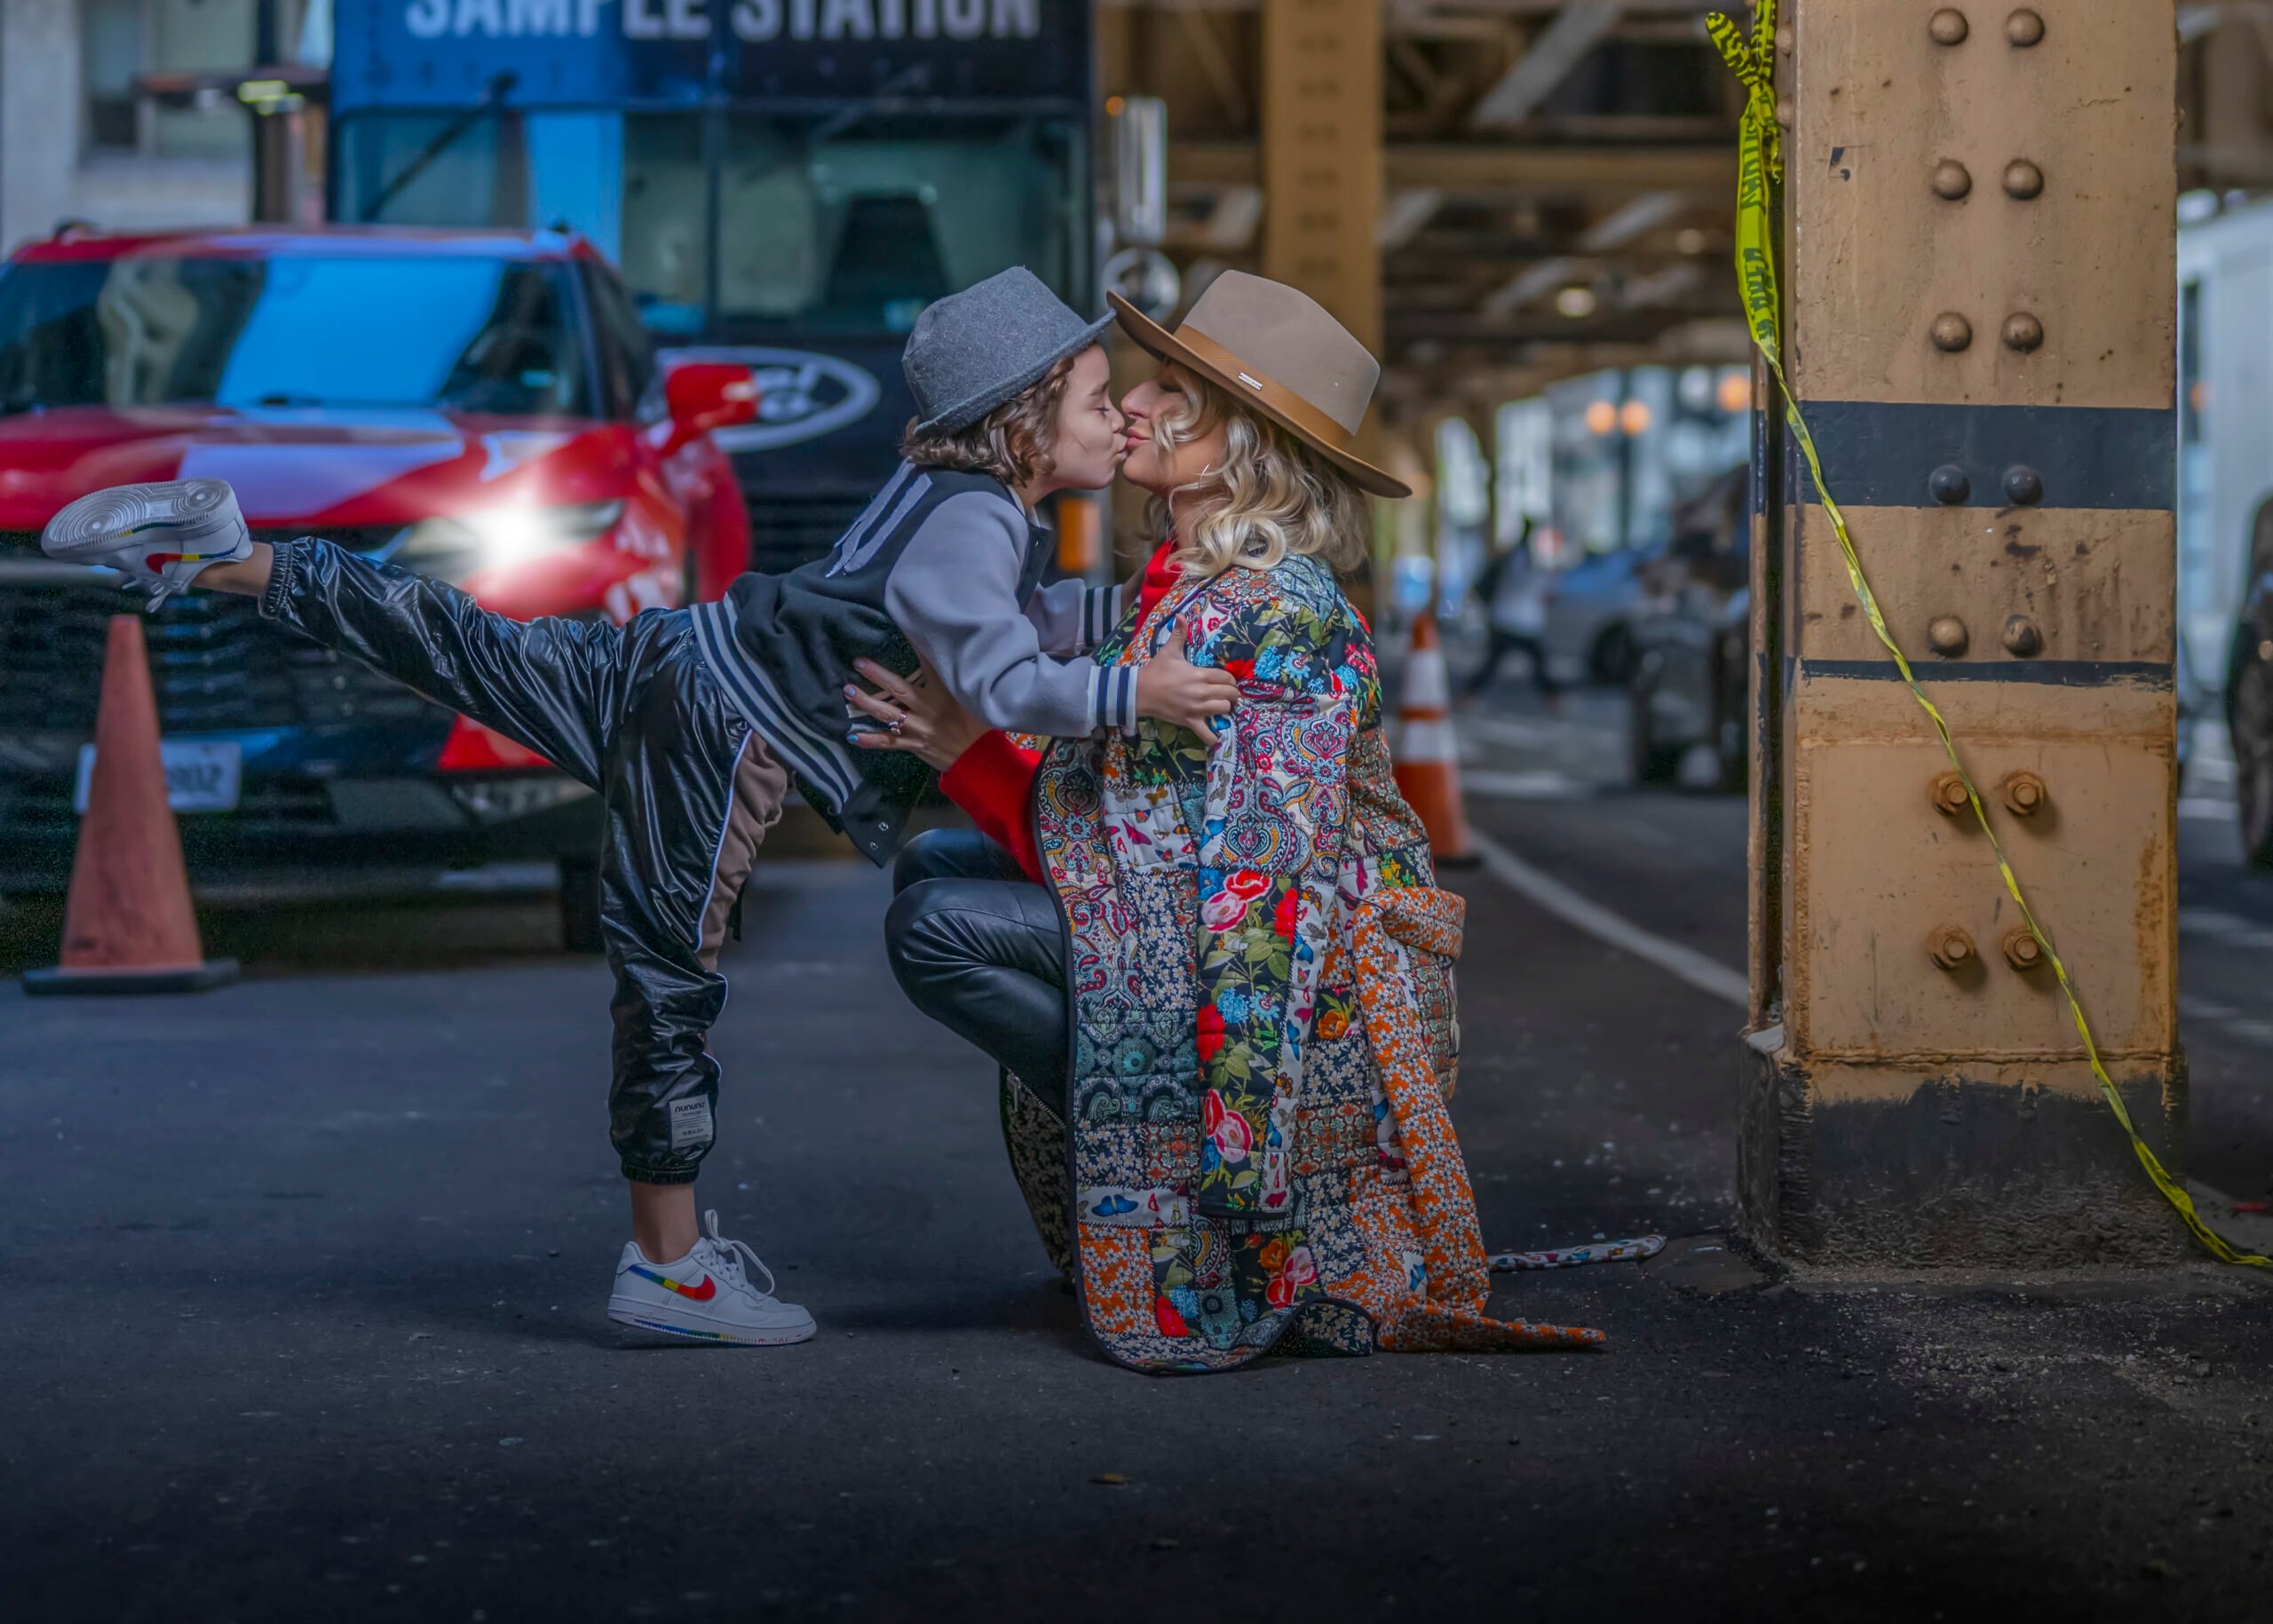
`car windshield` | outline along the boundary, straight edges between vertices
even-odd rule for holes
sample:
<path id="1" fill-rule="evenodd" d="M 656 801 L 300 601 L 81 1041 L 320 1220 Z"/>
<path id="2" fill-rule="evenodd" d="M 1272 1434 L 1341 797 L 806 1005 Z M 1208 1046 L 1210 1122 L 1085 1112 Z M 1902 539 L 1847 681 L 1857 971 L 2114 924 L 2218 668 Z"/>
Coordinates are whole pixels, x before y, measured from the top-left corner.
<path id="1" fill-rule="evenodd" d="M 1064 294 L 1073 284 L 1085 245 L 1078 137 L 1069 119 L 1002 115 L 918 118 L 868 107 L 823 114 L 741 108 L 707 112 L 580 110 L 514 112 L 469 123 L 460 115 L 362 112 L 341 122 L 339 218 L 464 227 L 567 225 L 582 233 L 616 263 L 659 330 L 695 330 L 712 314 L 731 326 L 779 324 L 799 331 L 905 332 L 928 301 L 1018 263 Z M 715 178 L 705 151 L 717 153 Z"/>
<path id="2" fill-rule="evenodd" d="M 242 408 L 329 406 L 447 407 L 477 414 L 577 415 L 589 409 L 566 266 L 471 257 L 128 257 L 111 259 L 19 264 L 0 275 L 0 408 L 196 403 Z"/>

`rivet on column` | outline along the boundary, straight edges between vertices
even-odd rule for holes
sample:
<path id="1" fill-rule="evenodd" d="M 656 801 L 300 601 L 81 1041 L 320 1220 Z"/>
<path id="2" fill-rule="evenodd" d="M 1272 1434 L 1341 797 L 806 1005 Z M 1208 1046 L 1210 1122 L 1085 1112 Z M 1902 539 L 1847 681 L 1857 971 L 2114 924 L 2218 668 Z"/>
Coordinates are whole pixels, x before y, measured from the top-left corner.
<path id="1" fill-rule="evenodd" d="M 2036 623 L 2026 615 L 2014 615 L 2008 619 L 2003 628 L 2002 641 L 2008 651 L 2018 657 L 2032 657 L 2042 649 L 2042 636 Z"/>
<path id="2" fill-rule="evenodd" d="M 1955 615 L 1944 615 L 1934 618 L 1927 630 L 1929 646 L 1936 654 L 1945 658 L 1953 658 L 1964 654 L 1969 644 L 1969 635 L 1964 622 Z"/>
<path id="3" fill-rule="evenodd" d="M 2026 972 L 2039 967 L 2044 962 L 2042 948 L 2031 931 L 2024 926 L 2013 928 L 2004 938 L 2002 947 L 2006 959 L 2016 970 Z"/>
<path id="4" fill-rule="evenodd" d="M 2041 476 L 2035 469 L 2024 465 L 2016 465 L 2007 471 L 2003 480 L 2003 489 L 2008 502 L 2016 506 L 2032 505 L 2043 500 L 2044 489 Z"/>
<path id="5" fill-rule="evenodd" d="M 1790 56 L 1795 48 L 1795 33 L 1788 23 L 1778 27 L 1776 31 L 1775 42 L 1778 50 L 1782 55 Z"/>
<path id="6" fill-rule="evenodd" d="M 1953 771 L 1944 771 L 1935 777 L 1929 788 L 1929 798 L 1936 810 L 1946 816 L 1955 817 L 1965 811 L 1969 804 L 1969 796 L 1962 779 Z"/>
<path id="7" fill-rule="evenodd" d="M 2007 33 L 2010 44 L 2019 48 L 2033 47 L 2045 37 L 2046 26 L 2041 16 L 2031 9 L 2023 8 L 2013 12 L 2007 21 Z"/>
<path id="8" fill-rule="evenodd" d="M 1929 19 L 1928 32 L 1935 43 L 1945 46 L 1954 46 L 1960 44 L 1968 37 L 1969 28 L 1967 19 L 1962 12 L 1954 8 L 1946 7 L 1936 11 Z"/>
<path id="9" fill-rule="evenodd" d="M 2034 352 L 2042 345 L 2045 334 L 2041 321 L 2031 313 L 2020 312 L 2008 317 L 2003 326 L 2002 339 L 2007 347 L 2016 352 L 2024 353 Z"/>
<path id="10" fill-rule="evenodd" d="M 1970 323 L 1961 313 L 1946 311 L 1936 318 L 1931 326 L 1930 335 L 1935 346 L 1944 353 L 1959 353 L 1969 348 L 1973 336 Z"/>
<path id="11" fill-rule="evenodd" d="M 1779 99 L 1776 104 L 1775 112 L 1776 121 L 1779 127 L 1788 130 L 1795 125 L 1795 110 L 1794 102 L 1788 99 Z"/>
<path id="12" fill-rule="evenodd" d="M 1960 927 L 1951 925 L 1937 928 L 1929 938 L 1929 952 L 1935 963 L 1944 970 L 1956 970 L 1973 962 L 1976 953 L 1975 944 L 1968 932 Z"/>
<path id="13" fill-rule="evenodd" d="M 2008 811 L 2020 817 L 2034 817 L 2048 802 L 2048 789 L 2042 779 L 2033 772 L 2022 770 L 2008 775 L 2002 787 L 2003 799 Z"/>
<path id="14" fill-rule="evenodd" d="M 1969 194 L 1973 183 L 1968 171 L 1963 164 L 1953 160 L 1943 160 L 1933 170 L 1932 186 L 1936 194 L 1947 201 L 1961 200 Z"/>
<path id="15" fill-rule="evenodd" d="M 1928 479 L 1928 490 L 1935 501 L 1944 505 L 1953 506 L 1966 503 L 1972 493 L 1969 479 L 1962 468 L 1953 464 L 1946 464 L 1933 471 Z"/>
<path id="16" fill-rule="evenodd" d="M 2032 162 L 2024 159 L 2016 159 L 2008 165 L 2004 174 L 2004 186 L 2009 195 L 2017 200 L 2026 201 L 2039 197 L 2044 189 L 2045 178 L 2042 170 Z"/>

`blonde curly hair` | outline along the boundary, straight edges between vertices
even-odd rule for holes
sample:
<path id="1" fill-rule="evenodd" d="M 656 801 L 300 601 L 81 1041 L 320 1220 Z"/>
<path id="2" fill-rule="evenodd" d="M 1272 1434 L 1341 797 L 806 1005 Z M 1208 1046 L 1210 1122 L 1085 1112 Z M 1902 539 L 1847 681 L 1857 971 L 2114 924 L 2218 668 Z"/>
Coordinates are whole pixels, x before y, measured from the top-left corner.
<path id="1" fill-rule="evenodd" d="M 1268 570 L 1290 556 L 1317 556 L 1342 574 L 1353 572 L 1366 560 L 1371 548 L 1372 512 L 1366 494 L 1334 465 L 1274 424 L 1248 412 L 1239 400 L 1189 368 L 1176 367 L 1184 404 L 1154 418 L 1153 434 L 1167 450 L 1222 422 L 1226 427 L 1226 449 L 1216 464 L 1175 492 L 1184 503 L 1184 522 L 1173 527 L 1167 497 L 1156 495 L 1150 505 L 1151 521 L 1160 536 L 1176 533 L 1176 559 L 1188 574 L 1211 578 L 1233 566 Z"/>

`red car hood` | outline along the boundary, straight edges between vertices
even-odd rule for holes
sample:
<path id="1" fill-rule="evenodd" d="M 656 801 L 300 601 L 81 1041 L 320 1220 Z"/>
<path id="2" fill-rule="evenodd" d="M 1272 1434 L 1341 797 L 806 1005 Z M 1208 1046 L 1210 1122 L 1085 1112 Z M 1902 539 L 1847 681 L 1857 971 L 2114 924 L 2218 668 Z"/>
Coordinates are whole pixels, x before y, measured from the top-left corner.
<path id="1" fill-rule="evenodd" d="M 232 409 L 192 406 L 134 408 L 70 408 L 0 417 L 0 530 L 38 530 L 69 500 L 111 485 L 183 478 L 222 478 L 233 483 L 249 522 L 260 528 L 383 525 L 509 503 L 591 502 L 627 495 L 636 471 L 629 425 L 584 419 L 475 416 L 433 409 Z"/>

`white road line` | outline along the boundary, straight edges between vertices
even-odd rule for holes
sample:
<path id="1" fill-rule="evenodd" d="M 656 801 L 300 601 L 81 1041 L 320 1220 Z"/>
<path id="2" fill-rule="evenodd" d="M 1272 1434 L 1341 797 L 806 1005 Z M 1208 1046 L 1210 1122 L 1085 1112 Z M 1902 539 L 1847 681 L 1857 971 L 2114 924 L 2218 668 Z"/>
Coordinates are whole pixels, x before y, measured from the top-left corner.
<path id="1" fill-rule="evenodd" d="M 1508 718 L 1473 715 L 1462 715 L 1457 717 L 1457 727 L 1462 734 L 1488 739 L 1500 743 L 1519 747 L 1550 745 L 1561 742 L 1556 734 L 1563 731 L 1552 723 L 1535 723 Z"/>
<path id="2" fill-rule="evenodd" d="M 1462 787 L 1468 793 L 1487 798 L 1534 801 L 1584 799 L 1588 792 L 1576 780 L 1556 770 L 1546 769 L 1527 772 L 1465 771 L 1461 776 Z"/>
<path id="3" fill-rule="evenodd" d="M 1650 931 L 1589 899 L 1529 864 L 1488 836 L 1472 833 L 1471 839 L 1487 870 L 1500 881 L 1537 906 L 1597 939 L 1652 964 L 1699 990 L 1742 1008 L 1750 1006 L 1749 988 L 1746 976 L 1691 947 Z"/>
<path id="4" fill-rule="evenodd" d="M 2260 950 L 2273 948 L 2273 930 L 2255 922 L 2218 910 L 2203 908 L 2182 908 L 2177 918 L 2180 934 L 2215 940 L 2243 949 Z"/>
<path id="5" fill-rule="evenodd" d="M 2229 800 L 2198 796 L 2181 798 L 2177 804 L 2177 816 L 2182 819 L 2224 822 L 2237 817 L 2237 803 Z"/>

